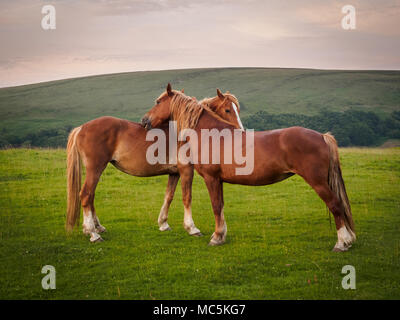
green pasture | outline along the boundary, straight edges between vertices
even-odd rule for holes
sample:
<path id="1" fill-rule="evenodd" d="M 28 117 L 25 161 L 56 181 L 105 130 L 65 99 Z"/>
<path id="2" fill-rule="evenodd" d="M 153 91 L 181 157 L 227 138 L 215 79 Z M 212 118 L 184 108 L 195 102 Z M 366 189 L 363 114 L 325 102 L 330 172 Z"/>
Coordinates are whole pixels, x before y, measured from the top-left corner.
<path id="1" fill-rule="evenodd" d="M 168 177 L 138 178 L 124 174 L 110 165 L 103 174 L 96 193 L 96 209 L 102 223 L 107 229 L 104 242 L 92 244 L 80 229 L 68 236 L 64 230 L 66 205 L 65 150 L 37 149 L 12 149 L 0 151 L 0 299 L 400 299 L 400 148 L 384 149 L 340 149 L 344 177 L 352 206 L 358 240 L 348 252 L 336 253 L 331 251 L 336 241 L 336 234 L 333 218 L 331 223 L 324 204 L 304 181 L 296 176 L 278 184 L 262 187 L 251 187 L 225 184 L 225 216 L 228 227 L 227 243 L 219 247 L 206 246 L 215 226 L 208 194 L 200 176 L 195 177 L 193 192 L 193 215 L 196 225 L 206 235 L 200 238 L 190 237 L 183 228 L 183 208 L 179 187 L 170 211 L 169 223 L 173 230 L 163 233 L 158 231 L 157 220 Z M 341 270 L 344 265 L 353 265 L 356 270 L 356 290 L 344 290 L 341 285 L 342 277 Z M 41 285 L 43 265 L 53 265 L 56 269 L 56 290 L 43 290 Z M 144 103 L 143 111 L 150 106 Z M 10 114 L 18 111 L 10 108 Z"/>

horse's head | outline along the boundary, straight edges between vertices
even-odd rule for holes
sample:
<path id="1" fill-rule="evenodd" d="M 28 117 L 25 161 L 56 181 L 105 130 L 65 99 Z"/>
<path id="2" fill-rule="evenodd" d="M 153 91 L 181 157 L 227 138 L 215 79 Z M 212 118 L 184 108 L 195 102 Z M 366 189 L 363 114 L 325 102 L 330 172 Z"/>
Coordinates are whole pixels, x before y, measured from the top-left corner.
<path id="1" fill-rule="evenodd" d="M 183 90 L 181 91 L 172 90 L 171 85 L 168 84 L 165 92 L 160 95 L 152 109 L 146 113 L 142 120 L 142 126 L 148 130 L 155 127 L 159 127 L 163 123 L 171 119 L 173 111 L 175 113 L 175 117 L 177 117 L 177 113 L 183 115 L 182 111 L 187 114 L 182 118 L 187 118 L 189 123 L 196 123 L 204 107 L 206 107 L 222 119 L 236 127 L 236 128 L 244 130 L 239 115 L 239 103 L 236 97 L 228 92 L 223 95 L 219 89 L 217 89 L 217 97 L 204 99 L 199 103 L 196 98 L 187 96 L 183 94 Z M 176 106 L 180 106 L 179 112 L 176 112 Z M 186 107 L 190 105 L 192 107 Z"/>
<path id="2" fill-rule="evenodd" d="M 172 90 L 170 82 L 168 84 L 165 92 L 163 93 L 156 99 L 155 104 L 144 116 L 141 121 L 142 126 L 148 130 L 154 127 L 158 127 L 161 124 L 166 121 L 170 118 L 171 110 L 170 108 L 172 99 L 175 95 L 183 93 L 183 89 L 181 92 Z"/>
<path id="3" fill-rule="evenodd" d="M 236 128 L 244 130 L 244 129 L 239 116 L 240 110 L 239 103 L 236 97 L 228 92 L 224 94 L 217 88 L 217 96 L 213 98 L 205 99 L 201 102 L 207 106 L 215 113 L 223 119 L 233 124 Z"/>

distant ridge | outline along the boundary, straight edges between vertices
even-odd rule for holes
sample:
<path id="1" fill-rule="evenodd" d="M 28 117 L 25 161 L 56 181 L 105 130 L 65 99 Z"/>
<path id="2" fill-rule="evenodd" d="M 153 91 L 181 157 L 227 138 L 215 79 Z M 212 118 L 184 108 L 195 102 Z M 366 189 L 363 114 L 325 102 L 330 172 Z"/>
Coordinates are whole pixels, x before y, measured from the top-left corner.
<path id="1" fill-rule="evenodd" d="M 153 106 L 154 100 L 164 89 L 168 81 L 177 89 L 184 88 L 187 94 L 201 98 L 215 95 L 217 87 L 223 91 L 228 90 L 237 96 L 242 106 L 242 116 L 247 116 L 262 110 L 274 114 L 286 113 L 310 115 L 318 114 L 321 110 L 340 111 L 351 109 L 372 111 L 381 116 L 400 109 L 400 71 L 330 70 L 276 68 L 239 68 L 217 68 L 130 72 L 82 77 L 0 89 L 0 121 L 3 134 L 20 136 L 46 129 L 55 129 L 68 126 L 76 126 L 99 116 L 109 115 L 138 121 L 148 109 Z"/>

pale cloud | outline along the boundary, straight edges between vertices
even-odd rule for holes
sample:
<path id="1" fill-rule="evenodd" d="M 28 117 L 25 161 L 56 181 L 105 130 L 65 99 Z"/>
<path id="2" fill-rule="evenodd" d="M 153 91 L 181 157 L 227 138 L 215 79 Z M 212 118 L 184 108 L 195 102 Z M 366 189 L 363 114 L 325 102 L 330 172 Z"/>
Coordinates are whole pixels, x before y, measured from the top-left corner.
<path id="1" fill-rule="evenodd" d="M 81 0 L 59 0 L 55 1 L 27 0 L 0 1 L 0 39 L 2 46 L 0 53 L 0 86 L 5 86 L 96 74 L 145 70 L 210 67 L 247 66 L 325 68 L 336 69 L 400 69 L 400 57 L 399 26 L 400 6 L 399 1 L 387 1 L 351 0 L 357 11 L 357 30 L 343 31 L 340 22 L 343 16 L 340 9 L 349 1 L 326 1 L 322 0 L 300 1 L 265 1 L 261 0 L 241 1 L 188 1 L 178 0 L 150 1 L 106 0 L 99 1 Z M 43 31 L 40 26 L 42 5 L 49 3 L 55 5 L 57 12 L 57 29 L 53 31 Z"/>

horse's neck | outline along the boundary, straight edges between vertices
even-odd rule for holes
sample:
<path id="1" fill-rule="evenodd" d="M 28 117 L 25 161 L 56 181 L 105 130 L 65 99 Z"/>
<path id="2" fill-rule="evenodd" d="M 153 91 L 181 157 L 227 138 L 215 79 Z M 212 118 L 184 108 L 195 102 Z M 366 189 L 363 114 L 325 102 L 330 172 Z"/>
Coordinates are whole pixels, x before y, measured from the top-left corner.
<path id="1" fill-rule="evenodd" d="M 211 114 L 212 111 L 210 111 L 206 109 L 205 108 L 199 119 L 196 129 L 211 129 L 215 128 L 219 130 L 225 129 L 225 128 L 234 130 L 234 126 L 230 124 L 220 120 Z"/>

